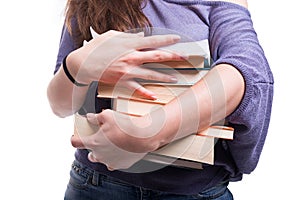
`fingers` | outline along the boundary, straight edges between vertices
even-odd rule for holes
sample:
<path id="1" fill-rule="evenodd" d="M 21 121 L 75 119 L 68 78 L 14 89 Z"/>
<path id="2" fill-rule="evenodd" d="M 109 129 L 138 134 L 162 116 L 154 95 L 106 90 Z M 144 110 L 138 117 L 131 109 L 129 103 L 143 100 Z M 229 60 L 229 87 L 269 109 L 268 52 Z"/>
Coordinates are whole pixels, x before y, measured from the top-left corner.
<path id="1" fill-rule="evenodd" d="M 123 38 L 137 38 L 144 37 L 144 32 L 133 33 L 119 32 L 121 31 L 110 30 L 102 34 L 101 35 L 97 33 L 92 29 L 91 28 L 91 32 L 94 39 L 95 38 L 101 36 L 105 38 L 109 38 L 117 36 Z"/>
<path id="2" fill-rule="evenodd" d="M 92 113 L 87 113 L 87 119 L 89 122 L 89 123 L 100 126 L 105 122 L 105 118 L 103 114 L 104 112 L 108 112 L 110 110 L 108 109 L 105 110 L 98 114 Z"/>
<path id="3" fill-rule="evenodd" d="M 149 69 L 137 67 L 129 73 L 123 77 L 121 78 L 124 78 L 124 81 L 121 81 L 125 86 L 126 87 L 132 91 L 134 91 L 140 95 L 148 99 L 155 100 L 157 99 L 157 96 L 151 91 L 145 88 L 140 84 L 136 81 L 133 79 L 140 79 L 153 81 L 158 82 L 172 83 L 176 83 L 177 82 L 177 78 L 173 76 Z"/>
<path id="4" fill-rule="evenodd" d="M 100 160 L 96 158 L 95 157 L 92 151 L 91 150 L 88 154 L 88 157 L 89 161 L 93 162 L 94 163 L 101 163 L 105 164 L 106 163 L 104 163 Z M 106 164 L 106 166 L 109 171 L 114 171 L 115 169 L 114 168 L 109 166 Z"/>
<path id="5" fill-rule="evenodd" d="M 128 60 L 129 58 L 132 62 L 139 63 L 150 63 L 155 62 L 174 61 L 183 61 L 189 58 L 185 55 L 179 52 L 174 52 L 162 50 L 152 50 L 150 51 L 139 51 L 132 53 L 129 55 L 128 56 Z"/>
<path id="6" fill-rule="evenodd" d="M 157 82 L 175 83 L 177 82 L 177 78 L 174 76 L 173 76 L 163 73 L 153 70 L 145 68 L 139 67 L 135 69 L 129 74 L 124 77 L 124 78 L 128 79 L 133 78 L 140 79 L 149 80 Z"/>
<path id="7" fill-rule="evenodd" d="M 178 79 L 174 76 L 173 76 L 156 71 L 149 69 L 140 67 L 136 67 L 129 72 L 125 75 L 122 78 L 118 85 L 122 85 L 126 87 L 131 91 L 133 91 L 142 96 L 148 99 L 154 100 L 158 99 L 155 93 L 145 88 L 139 83 L 135 80 L 139 79 L 152 81 L 159 82 L 172 83 L 176 83 Z"/>
<path id="8" fill-rule="evenodd" d="M 142 38 L 144 37 L 144 33 L 143 32 L 135 33 L 129 33 L 112 30 L 110 30 L 104 33 L 100 34 L 99 34 L 91 28 L 90 27 L 91 31 L 92 37 L 95 42 L 96 40 L 96 43 L 100 44 L 105 41 L 107 40 L 122 39 L 127 39 L 125 40 L 131 39 L 136 40 L 136 38 Z"/>
<path id="9" fill-rule="evenodd" d="M 182 61 L 188 58 L 184 57 L 186 56 L 179 55 L 179 53 L 170 52 L 161 50 L 153 50 L 149 51 L 139 51 L 132 53 L 128 55 L 124 58 L 126 64 L 128 62 L 128 66 L 126 70 L 125 69 L 123 74 L 124 74 L 121 79 L 126 80 L 137 78 L 138 79 L 150 80 L 160 82 L 169 82 L 173 83 L 177 81 L 176 77 L 156 71 L 152 69 L 148 69 L 147 67 L 139 67 L 144 63 L 161 63 L 167 61 Z M 137 89 L 137 87 L 142 87 L 140 86 L 135 83 L 134 88 Z M 132 84 L 134 83 L 129 83 Z"/>
<path id="10" fill-rule="evenodd" d="M 152 91 L 148 90 L 141 85 L 137 82 L 132 80 L 128 80 L 127 82 L 126 80 L 125 86 L 132 91 L 134 91 L 138 94 L 146 98 L 146 99 L 155 100 L 157 99 L 156 95 Z"/>
<path id="11" fill-rule="evenodd" d="M 74 148 L 81 149 L 89 149 L 89 147 L 91 143 L 90 141 L 91 141 L 93 135 L 98 132 L 100 125 L 102 124 L 99 119 L 98 114 L 88 113 L 86 115 L 87 121 L 85 120 L 78 121 L 77 122 L 74 133 L 71 138 L 71 143 Z M 83 121 L 85 122 L 83 123 L 82 121 Z"/>
<path id="12" fill-rule="evenodd" d="M 177 42 L 181 39 L 180 36 L 174 34 L 162 35 L 156 35 L 152 36 L 144 37 L 144 32 L 133 33 L 129 33 L 112 30 L 110 30 L 102 34 L 97 34 L 91 27 L 91 33 L 93 37 L 94 38 L 98 38 L 100 35 L 104 38 L 108 38 L 117 36 L 121 38 L 138 38 L 138 40 L 132 40 L 131 43 L 133 48 L 138 49 L 156 48 L 164 46 L 173 44 Z"/>
<path id="13" fill-rule="evenodd" d="M 144 37 L 134 41 L 133 42 L 132 46 L 136 49 L 139 50 L 143 49 L 156 48 L 169 45 L 176 43 L 181 39 L 180 36 L 176 35 L 171 35 L 159 35 Z"/>
<path id="14" fill-rule="evenodd" d="M 102 124 L 98 121 L 97 114 L 91 113 L 87 113 L 86 115 L 87 119 L 89 122 L 89 123 L 100 126 Z"/>
<path id="15" fill-rule="evenodd" d="M 100 162 L 94 157 L 92 152 L 89 152 L 88 154 L 88 158 L 91 162 L 95 162 L 93 163 Z"/>

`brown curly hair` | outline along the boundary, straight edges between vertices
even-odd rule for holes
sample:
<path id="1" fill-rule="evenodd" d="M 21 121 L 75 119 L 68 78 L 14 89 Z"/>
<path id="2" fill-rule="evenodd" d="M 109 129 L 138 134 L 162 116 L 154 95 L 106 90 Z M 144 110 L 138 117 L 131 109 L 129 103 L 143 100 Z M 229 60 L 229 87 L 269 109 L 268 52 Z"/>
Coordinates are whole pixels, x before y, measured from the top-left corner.
<path id="1" fill-rule="evenodd" d="M 76 39 L 78 44 L 82 44 L 83 40 L 90 40 L 91 38 L 90 27 L 92 27 L 96 32 L 100 34 L 110 30 L 127 31 L 131 29 L 150 27 L 151 25 L 150 21 L 147 18 L 142 11 L 143 8 L 146 4 L 146 0 L 68 0 L 66 7 L 66 17 L 65 19 L 66 25 L 70 33 L 72 33 Z M 76 20 L 78 27 L 71 27 L 72 20 Z"/>

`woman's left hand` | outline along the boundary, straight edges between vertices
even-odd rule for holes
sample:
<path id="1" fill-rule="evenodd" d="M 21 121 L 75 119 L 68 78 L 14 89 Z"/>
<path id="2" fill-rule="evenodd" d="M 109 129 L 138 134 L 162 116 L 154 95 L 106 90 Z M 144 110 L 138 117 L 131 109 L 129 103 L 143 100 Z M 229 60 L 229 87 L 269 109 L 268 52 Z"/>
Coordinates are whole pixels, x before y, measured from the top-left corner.
<path id="1" fill-rule="evenodd" d="M 74 135 L 71 139 L 72 145 L 76 148 L 82 148 L 90 150 L 88 157 L 91 162 L 99 162 L 105 164 L 109 170 L 126 169 L 130 167 L 135 163 L 143 158 L 151 150 L 151 135 L 146 136 L 147 132 L 146 129 L 148 129 L 146 124 L 140 123 L 142 121 L 142 117 L 134 117 L 123 114 L 107 109 L 98 114 L 88 114 L 87 118 L 90 123 L 95 125 L 99 125 L 99 129 L 95 134 L 88 136 L 84 136 Z"/>

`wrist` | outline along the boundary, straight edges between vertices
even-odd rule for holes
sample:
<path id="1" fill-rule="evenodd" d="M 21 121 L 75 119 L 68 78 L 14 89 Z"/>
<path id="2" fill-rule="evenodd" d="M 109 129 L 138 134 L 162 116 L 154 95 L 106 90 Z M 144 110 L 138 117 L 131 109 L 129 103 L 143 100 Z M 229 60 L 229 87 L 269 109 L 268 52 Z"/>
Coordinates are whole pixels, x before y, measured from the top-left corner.
<path id="1" fill-rule="evenodd" d="M 118 118 L 118 126 L 121 131 L 116 133 L 113 137 L 110 137 L 111 141 L 123 149 L 131 152 L 140 153 L 148 153 L 154 151 L 160 147 L 162 142 L 160 137 L 158 137 L 160 130 L 156 128 L 153 124 L 153 120 L 147 116 L 141 116 L 139 117 L 126 115 L 121 118 Z M 122 118 L 127 120 L 123 121 Z"/>
<path id="2" fill-rule="evenodd" d="M 92 81 L 88 78 L 87 74 L 82 66 L 81 60 L 79 54 L 78 56 L 76 52 L 71 52 L 70 54 L 66 56 L 64 65 L 65 64 L 67 68 L 67 69 L 72 77 L 74 80 L 74 81 L 71 80 L 75 85 L 84 86 L 88 86 Z M 70 77 L 68 78 L 70 79 Z M 80 84 L 77 84 L 78 83 Z"/>
<path id="3" fill-rule="evenodd" d="M 158 109 L 148 114 L 141 117 L 140 118 L 141 121 L 144 126 L 144 131 L 141 131 L 143 135 L 144 138 L 146 138 L 143 143 L 139 143 L 143 146 L 145 152 L 150 152 L 154 151 L 163 146 L 171 142 L 175 139 L 179 129 L 179 124 L 181 124 L 176 121 L 178 117 L 168 116 L 167 117 L 168 114 L 164 108 L 160 109 Z"/>

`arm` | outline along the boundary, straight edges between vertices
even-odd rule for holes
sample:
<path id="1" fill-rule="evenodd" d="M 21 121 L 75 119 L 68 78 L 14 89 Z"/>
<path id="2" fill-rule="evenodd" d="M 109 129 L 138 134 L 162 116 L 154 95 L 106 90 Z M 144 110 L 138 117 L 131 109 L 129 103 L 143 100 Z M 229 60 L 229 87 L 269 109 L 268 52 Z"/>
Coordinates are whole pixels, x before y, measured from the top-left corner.
<path id="1" fill-rule="evenodd" d="M 154 150 L 172 141 L 186 136 L 192 133 L 198 132 L 207 128 L 214 123 L 223 119 L 234 111 L 240 103 L 244 94 L 244 79 L 238 70 L 232 66 L 227 64 L 219 64 L 214 67 L 204 78 L 183 94 L 169 103 L 160 110 L 150 113 L 152 121 L 165 122 L 163 123 L 158 123 L 154 126 L 160 126 L 155 129 L 162 129 L 159 133 L 152 138 L 153 142 L 147 143 L 154 145 L 149 147 L 149 150 Z"/>
<path id="2" fill-rule="evenodd" d="M 227 119 L 235 129 L 235 136 L 233 141 L 226 141 L 226 144 L 235 162 L 237 168 L 234 172 L 245 173 L 249 173 L 253 171 L 258 163 L 268 130 L 271 114 L 273 91 L 273 84 L 274 82 L 271 70 L 268 63 L 263 50 L 260 45 L 251 20 L 250 14 L 247 10 L 237 9 L 231 6 L 213 6 L 210 17 L 211 25 L 211 30 L 210 34 L 211 42 L 210 46 L 213 49 L 212 56 L 217 65 L 221 63 L 230 63 L 242 74 L 245 81 L 245 94 L 240 104 L 237 108 Z M 217 40 L 224 34 L 223 29 L 229 30 L 227 34 L 230 37 L 223 37 L 223 40 Z M 224 9 L 232 14 L 224 13 Z"/>
<path id="3" fill-rule="evenodd" d="M 246 9 L 238 8 L 234 5 L 226 4 L 212 4 L 209 18 L 210 28 L 210 33 L 209 37 L 211 52 L 214 62 L 214 68 L 217 69 L 223 65 L 228 65 L 232 68 L 231 72 L 237 71 L 238 75 L 233 75 L 236 73 L 230 73 L 228 81 L 226 74 L 219 72 L 222 81 L 227 78 L 228 82 L 224 81 L 225 94 L 226 99 L 230 101 L 230 95 L 236 95 L 227 91 L 226 93 L 226 87 L 234 86 L 241 87 L 232 90 L 240 91 L 236 94 L 237 99 L 232 101 L 235 105 L 234 106 L 226 104 L 227 108 L 222 112 L 223 116 L 227 116 L 226 119 L 235 129 L 234 140 L 225 142 L 237 168 L 234 173 L 249 173 L 254 170 L 260 157 L 268 130 L 271 115 L 273 91 L 273 76 L 263 50 L 260 45 L 249 13 Z M 239 93 L 242 88 L 239 80 L 242 77 L 244 84 L 243 96 L 238 104 L 237 103 L 241 93 Z M 217 97 L 217 92 L 211 98 Z M 204 119 L 200 115 L 200 120 Z M 234 108 L 236 106 L 235 110 L 229 110 Z"/>
<path id="4" fill-rule="evenodd" d="M 81 106 L 84 100 L 89 87 L 88 86 L 82 87 L 76 87 L 66 76 L 64 71 L 61 66 L 60 68 L 48 85 L 47 92 L 49 102 L 51 107 L 53 111 L 57 116 L 64 117 L 68 116 L 76 112 Z M 69 65 L 68 63 L 67 61 L 67 65 Z"/>
<path id="5" fill-rule="evenodd" d="M 147 98 L 154 99 L 155 95 L 151 91 L 147 90 L 133 80 L 138 78 L 170 82 L 176 81 L 173 77 L 147 69 L 139 67 L 143 62 L 154 62 L 172 60 L 180 60 L 184 59 L 179 54 L 158 50 L 142 51 L 149 48 L 154 49 L 158 47 L 172 44 L 177 42 L 180 38 L 175 35 L 171 35 L 144 37 L 142 34 L 135 34 L 123 33 L 115 31 L 109 31 L 90 41 L 88 44 L 73 51 L 69 54 L 66 60 L 67 67 L 73 77 L 77 82 L 88 84 L 94 81 L 98 81 L 115 84 L 116 82 L 120 82 L 130 89 L 135 90 Z M 76 112 L 82 105 L 89 87 L 78 87 L 72 84 L 68 79 L 61 66 L 49 84 L 47 92 L 50 104 L 54 113 L 62 117 L 68 116 Z M 65 33 L 66 36 L 70 37 L 70 34 Z"/>

